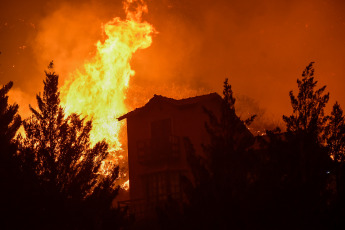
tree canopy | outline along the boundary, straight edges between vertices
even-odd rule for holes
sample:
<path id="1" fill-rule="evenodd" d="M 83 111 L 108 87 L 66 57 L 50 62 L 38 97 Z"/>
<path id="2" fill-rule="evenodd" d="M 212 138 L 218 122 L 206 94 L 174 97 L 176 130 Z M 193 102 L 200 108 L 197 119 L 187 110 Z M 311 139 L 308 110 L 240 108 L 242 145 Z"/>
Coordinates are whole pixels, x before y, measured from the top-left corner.
<path id="1" fill-rule="evenodd" d="M 8 95 L 7 95 L 9 91 L 12 87 L 13 86 L 13 82 L 9 82 L 0 89 L 0 147 L 4 152 L 4 148 L 8 148 L 10 143 L 12 142 L 21 124 L 21 118 L 19 114 L 18 113 L 18 108 L 19 108 L 18 104 L 14 104 L 10 105 L 8 102 Z"/>
<path id="2" fill-rule="evenodd" d="M 21 118 L 18 112 L 19 105 L 15 104 L 8 104 L 8 91 L 13 87 L 13 82 L 10 82 L 0 88 L 0 187 L 1 185 L 0 194 L 0 212 L 2 213 L 0 218 L 1 222 L 0 228 L 8 228 L 13 227 L 11 220 L 13 219 L 13 215 L 17 212 L 16 208 L 20 203 L 20 199 L 17 197 L 22 195 L 21 188 L 20 165 L 16 157 L 17 151 L 17 141 L 15 140 L 15 136 L 21 124 Z"/>
<path id="3" fill-rule="evenodd" d="M 333 107 L 331 114 L 329 118 L 329 123 L 326 129 L 327 145 L 330 154 L 333 159 L 337 162 L 344 162 L 345 160 L 345 117 L 343 113 L 343 111 L 338 103 L 339 102 L 336 102 Z"/>
<path id="4" fill-rule="evenodd" d="M 287 131 L 292 132 L 303 133 L 309 136 L 319 142 L 322 142 L 321 137 L 325 130 L 326 124 L 328 117 L 324 115 L 324 110 L 327 103 L 329 99 L 329 93 L 325 93 L 326 86 L 322 86 L 321 88 L 316 88 L 318 81 L 315 81 L 314 76 L 314 71 L 313 62 L 311 62 L 302 73 L 302 79 L 297 79 L 297 83 L 299 91 L 297 97 L 293 93 L 291 90 L 289 94 L 290 95 L 291 105 L 293 109 L 293 114 L 289 116 L 283 116 L 283 120 L 285 121 L 287 127 Z"/>
<path id="5" fill-rule="evenodd" d="M 20 154 L 24 167 L 28 174 L 35 175 L 39 185 L 44 190 L 41 190 L 42 196 L 45 200 L 51 213 L 50 218 L 60 218 L 66 220 L 70 219 L 72 215 L 76 220 L 73 222 L 78 222 L 78 218 L 86 215 L 85 212 L 94 213 L 90 218 L 93 219 L 110 209 L 112 200 L 117 196 L 118 188 L 116 181 L 119 171 L 119 167 L 114 165 L 107 175 L 102 174 L 102 165 L 104 161 L 109 155 L 107 143 L 104 141 L 96 143 L 93 147 L 90 142 L 90 132 L 92 128 L 92 121 L 81 117 L 77 114 L 66 115 L 60 104 L 60 94 L 58 90 L 58 76 L 53 70 L 53 62 L 48 67 L 48 71 L 45 72 L 44 89 L 43 93 L 36 96 L 38 108 L 29 107 L 33 115 L 23 122 L 25 136 L 21 139 Z M 85 209 L 80 209 L 83 205 Z"/>

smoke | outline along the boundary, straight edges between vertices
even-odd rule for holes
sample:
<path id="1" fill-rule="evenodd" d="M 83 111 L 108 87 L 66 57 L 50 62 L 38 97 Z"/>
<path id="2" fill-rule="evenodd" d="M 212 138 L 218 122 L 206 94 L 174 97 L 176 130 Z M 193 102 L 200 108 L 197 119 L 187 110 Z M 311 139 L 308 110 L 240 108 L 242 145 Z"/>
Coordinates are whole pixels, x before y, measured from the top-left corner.
<path id="1" fill-rule="evenodd" d="M 35 55 L 38 61 L 38 65 L 43 67 L 53 59 L 56 64 L 56 70 L 60 75 L 61 84 L 63 85 L 64 80 L 72 73 L 95 55 L 96 49 L 96 42 L 99 40 L 104 40 L 103 24 L 107 22 L 106 20 L 110 18 L 109 13 L 105 9 L 107 8 L 95 2 L 87 2 L 75 4 L 65 2 L 40 21 L 39 26 L 39 30 L 34 41 Z"/>
<path id="2" fill-rule="evenodd" d="M 238 116 L 243 120 L 250 118 L 254 115 L 256 115 L 255 119 L 248 127 L 251 132 L 255 135 L 265 135 L 267 130 L 273 130 L 279 127 L 283 131 L 285 131 L 285 126 L 282 120 L 274 116 L 271 112 L 267 112 L 267 110 L 262 107 L 258 101 L 254 99 L 244 95 L 238 95 L 236 99 L 235 107 L 237 116 Z"/>
<path id="3" fill-rule="evenodd" d="M 31 101 L 28 99 L 30 98 L 27 93 L 17 88 L 15 89 L 11 89 L 8 94 L 9 98 L 9 104 L 15 104 L 15 103 L 19 105 L 27 105 L 31 104 Z M 28 106 L 19 106 L 18 113 L 25 116 L 26 115 L 30 114 L 30 110 Z"/>
<path id="4" fill-rule="evenodd" d="M 256 100 L 263 109 L 277 117 L 291 112 L 288 92 L 296 89 L 296 80 L 310 61 L 315 61 L 316 75 L 320 85 L 328 85 L 327 89 L 331 92 L 331 105 L 336 99 L 345 107 L 345 99 L 343 90 L 345 69 L 345 47 L 342 43 L 345 39 L 345 29 L 344 2 L 334 0 L 278 1 L 266 0 L 262 1 L 218 0 L 212 1 L 148 0 L 148 13 L 143 15 L 144 19 L 153 25 L 158 33 L 153 38 L 152 46 L 134 54 L 131 65 L 137 74 L 130 81 L 129 94 L 137 97 L 136 105 L 140 104 L 156 93 L 171 96 L 177 95 L 172 91 L 165 91 L 173 84 L 175 91 L 185 92 L 184 96 L 192 96 L 197 92 L 221 92 L 223 79 L 228 78 L 236 95 L 245 95 Z M 34 100 L 34 94 L 42 90 L 43 71 L 52 59 L 55 63 L 55 68 L 60 77 L 60 86 L 71 73 L 94 55 L 96 41 L 105 39 L 102 33 L 102 25 L 116 16 L 126 19 L 121 1 L 102 0 L 54 1 L 35 0 L 29 3 L 25 1 L 6 2 L 1 8 L 0 35 L 0 52 L 1 84 L 14 79 L 14 85 Z M 142 93 L 141 88 L 150 89 Z M 22 50 L 23 44 L 28 48 Z"/>
<path id="5" fill-rule="evenodd" d="M 275 119 L 291 112 L 288 94 L 289 90 L 296 90 L 296 79 L 301 76 L 303 69 L 312 61 L 316 61 L 316 77 L 322 85 L 327 84 L 333 98 L 344 101 L 338 82 L 344 82 L 341 76 L 345 73 L 344 68 L 344 56 L 340 53 L 345 51 L 341 43 L 340 37 L 344 37 L 344 33 L 336 30 L 345 26 L 345 19 L 337 8 L 338 2 L 309 1 L 225 1 L 219 0 L 194 2 L 176 1 L 170 1 L 150 2 L 148 19 L 159 32 L 150 48 L 134 56 L 133 68 L 137 71 L 137 76 L 132 80 L 137 85 L 150 85 L 159 88 L 161 84 L 173 84 L 194 89 L 204 88 L 208 91 L 214 91 L 221 92 L 223 79 L 228 78 L 236 95 L 246 95 L 258 101 Z"/>

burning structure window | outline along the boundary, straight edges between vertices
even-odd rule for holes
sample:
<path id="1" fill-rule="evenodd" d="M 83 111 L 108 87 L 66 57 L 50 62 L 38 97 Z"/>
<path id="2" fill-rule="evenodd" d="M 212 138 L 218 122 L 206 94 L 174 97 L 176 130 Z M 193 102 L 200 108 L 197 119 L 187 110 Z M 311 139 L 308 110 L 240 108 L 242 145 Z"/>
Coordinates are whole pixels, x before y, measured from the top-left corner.
<path id="1" fill-rule="evenodd" d="M 176 198 L 179 196 L 180 190 L 180 177 L 181 173 L 178 171 L 171 171 L 167 172 L 161 172 L 148 175 L 147 175 L 146 179 L 147 183 L 147 191 L 148 199 L 153 200 L 165 200 L 169 194 Z"/>
<path id="2" fill-rule="evenodd" d="M 170 173 L 170 175 L 168 176 L 170 176 L 169 180 L 170 184 L 170 191 L 172 194 L 179 193 L 180 191 L 180 174 L 178 173 Z"/>
<path id="3" fill-rule="evenodd" d="M 172 160 L 178 160 L 180 156 L 180 138 L 172 135 L 172 124 L 171 119 L 162 119 L 164 120 L 159 120 L 151 122 L 151 139 L 141 140 L 137 141 L 137 153 L 138 159 L 141 164 L 154 164 L 158 165 L 164 162 Z"/>
<path id="4" fill-rule="evenodd" d="M 165 119 L 161 120 L 158 120 L 151 123 L 151 137 L 152 151 L 152 155 L 159 157 L 163 155 L 169 148 L 169 139 L 171 135 L 172 131 L 171 124 L 171 119 Z"/>
<path id="5" fill-rule="evenodd" d="M 141 141 L 137 141 L 137 155 L 140 162 L 141 160 L 141 162 L 148 158 L 151 151 L 150 140 L 139 140 Z"/>
<path id="6" fill-rule="evenodd" d="M 180 154 L 180 141 L 179 137 L 175 136 L 170 136 L 170 141 L 169 139 L 170 145 L 171 157 L 174 158 L 178 158 Z"/>

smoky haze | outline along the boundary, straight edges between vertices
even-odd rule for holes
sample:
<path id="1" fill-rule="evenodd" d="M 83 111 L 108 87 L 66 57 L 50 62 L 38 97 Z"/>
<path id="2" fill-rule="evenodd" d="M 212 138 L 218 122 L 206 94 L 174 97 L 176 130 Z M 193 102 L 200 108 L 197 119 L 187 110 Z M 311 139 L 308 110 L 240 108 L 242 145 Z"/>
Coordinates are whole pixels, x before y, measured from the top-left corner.
<path id="1" fill-rule="evenodd" d="M 281 1 L 265 0 L 242 1 L 216 0 L 212 1 L 153 0 L 147 1 L 149 13 L 144 15 L 144 19 L 154 26 L 156 30 L 151 47 L 133 54 L 132 68 L 137 73 L 130 81 L 129 95 L 132 105 L 137 106 L 157 93 L 168 96 L 184 95 L 188 96 L 215 91 L 221 93 L 223 81 L 228 78 L 236 96 L 244 95 L 255 100 L 266 113 L 276 118 L 291 112 L 288 94 L 290 90 L 297 91 L 296 80 L 309 62 L 315 61 L 316 77 L 319 81 L 319 86 L 326 85 L 331 94 L 330 105 L 337 99 L 344 108 L 345 104 L 344 88 L 345 80 L 345 21 L 343 1 L 326 1 L 322 0 L 306 1 Z M 13 99 L 21 104 L 21 112 L 25 113 L 28 103 L 35 104 L 34 97 L 42 88 L 43 72 L 50 61 L 54 60 L 57 72 L 61 77 L 60 86 L 78 68 L 87 60 L 93 57 L 96 51 L 95 45 L 97 41 L 105 39 L 101 26 L 116 16 L 125 19 L 121 1 L 69 1 L 35 1 L 14 1 L 1 3 L 0 40 L 0 84 L 4 84 L 10 80 L 14 81 Z"/>

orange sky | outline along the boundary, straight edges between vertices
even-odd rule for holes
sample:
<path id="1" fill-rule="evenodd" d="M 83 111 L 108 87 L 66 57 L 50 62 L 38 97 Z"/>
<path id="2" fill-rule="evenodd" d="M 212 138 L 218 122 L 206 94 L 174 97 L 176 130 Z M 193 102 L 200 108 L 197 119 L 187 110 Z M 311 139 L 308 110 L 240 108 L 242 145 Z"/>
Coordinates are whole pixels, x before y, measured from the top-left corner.
<path id="1" fill-rule="evenodd" d="M 148 12 L 143 18 L 153 25 L 158 33 L 154 35 L 152 46 L 133 55 L 132 67 L 136 72 L 130 83 L 134 90 L 146 89 L 146 95 L 163 94 L 167 89 L 188 90 L 198 92 L 221 92 L 223 81 L 227 77 L 236 95 L 244 95 L 253 99 L 271 115 L 279 119 L 282 114 L 291 114 L 288 92 L 297 89 L 296 79 L 301 76 L 302 71 L 311 61 L 315 61 L 316 77 L 321 85 L 326 85 L 331 97 L 329 108 L 337 99 L 345 109 L 345 1 L 315 0 L 311 1 L 295 0 L 276 1 L 272 0 L 239 1 L 227 0 L 148 0 Z M 62 82 L 68 78 L 68 73 L 72 72 L 95 53 L 95 42 L 104 39 L 101 28 L 102 24 L 117 16 L 124 18 L 121 1 L 100 0 L 82 0 L 70 2 L 33 0 L 33 1 L 15 0 L 0 2 L 0 85 L 13 79 L 18 102 L 27 108 L 27 103 L 34 103 L 35 94 L 43 90 L 44 71 L 50 60 L 54 61 Z"/>

